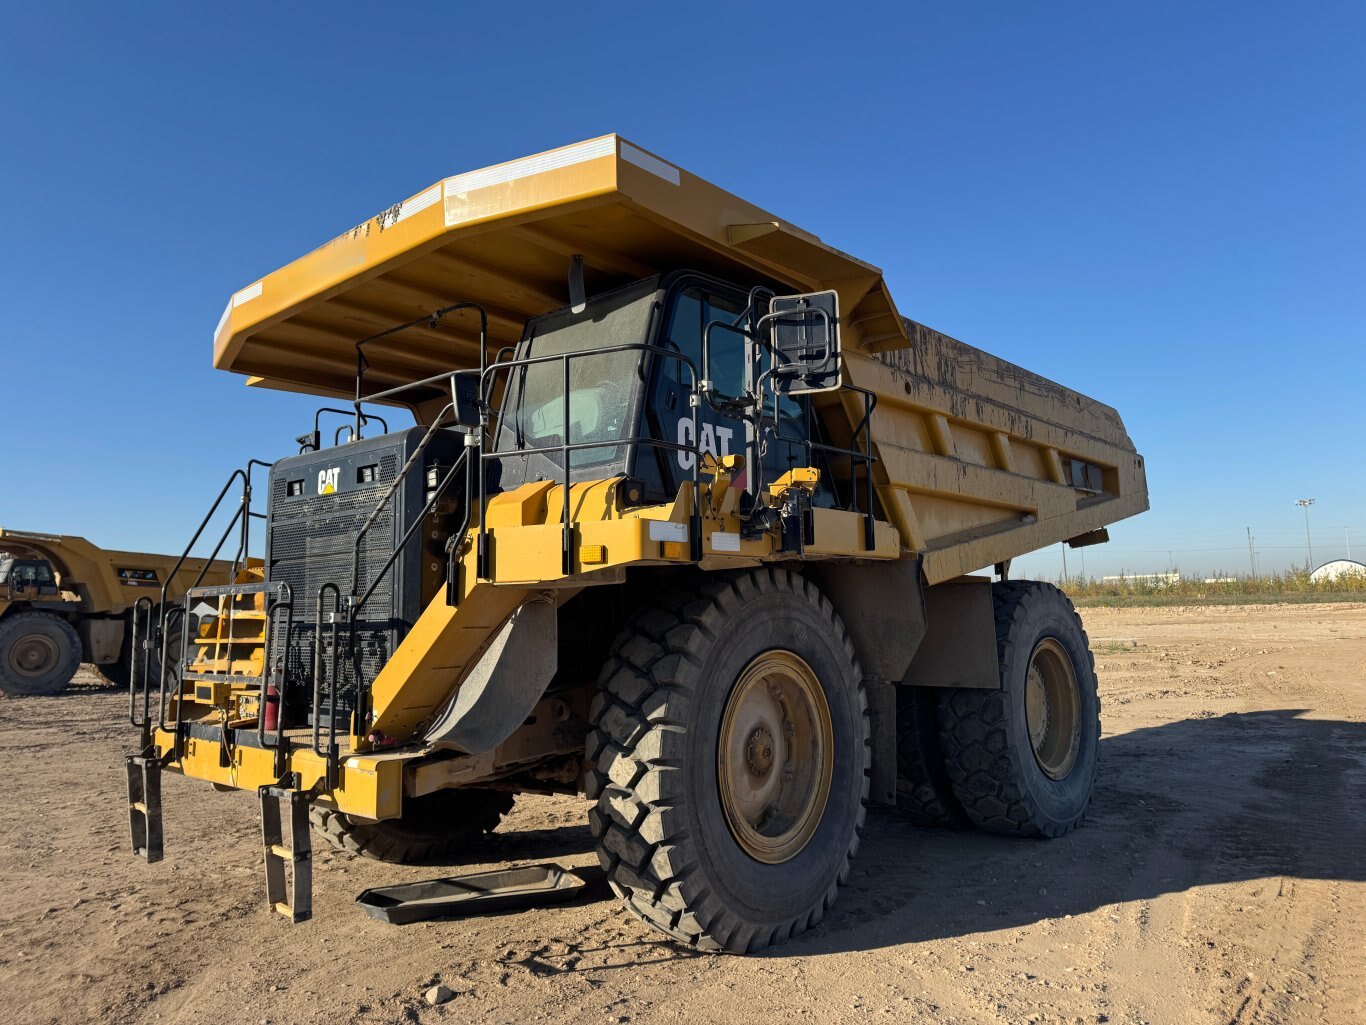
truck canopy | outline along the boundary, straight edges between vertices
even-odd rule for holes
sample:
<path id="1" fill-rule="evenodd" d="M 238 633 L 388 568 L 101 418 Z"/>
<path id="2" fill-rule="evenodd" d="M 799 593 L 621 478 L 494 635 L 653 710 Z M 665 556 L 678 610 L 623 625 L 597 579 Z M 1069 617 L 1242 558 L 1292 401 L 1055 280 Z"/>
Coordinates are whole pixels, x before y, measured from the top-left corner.
<path id="1" fill-rule="evenodd" d="M 250 384 L 321 394 L 352 395 L 356 370 L 356 342 L 460 300 L 477 302 L 488 311 L 488 355 L 519 340 L 525 320 L 567 304 L 567 273 L 573 256 L 582 255 L 588 294 L 671 269 L 690 267 L 743 283 L 761 283 L 792 291 L 836 288 L 845 316 L 845 345 L 874 353 L 906 346 L 908 333 L 877 268 L 824 244 L 819 238 L 612 134 L 443 180 L 357 225 L 311 253 L 233 293 L 214 334 L 214 366 L 250 376 Z M 461 310 L 432 325 L 420 325 L 366 347 L 366 392 L 479 363 L 477 316 Z"/>

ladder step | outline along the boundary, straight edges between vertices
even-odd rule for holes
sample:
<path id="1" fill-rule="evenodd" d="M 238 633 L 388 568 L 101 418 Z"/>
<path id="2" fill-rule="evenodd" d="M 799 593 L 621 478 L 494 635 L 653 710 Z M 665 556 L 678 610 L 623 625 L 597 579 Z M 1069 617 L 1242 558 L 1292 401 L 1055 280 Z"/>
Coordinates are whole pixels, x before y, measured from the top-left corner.
<path id="1" fill-rule="evenodd" d="M 296 924 L 311 918 L 311 839 L 308 810 L 308 794 L 279 786 L 262 786 L 259 791 L 268 907 Z M 286 845 L 282 812 L 285 805 L 289 807 L 289 837 Z M 292 879 L 286 879 L 285 865 L 290 865 Z"/>
<path id="2" fill-rule="evenodd" d="M 150 864 L 163 859 L 163 841 L 161 803 L 161 763 L 159 759 L 130 754 L 126 759 L 129 822 L 133 855 L 144 857 Z"/>

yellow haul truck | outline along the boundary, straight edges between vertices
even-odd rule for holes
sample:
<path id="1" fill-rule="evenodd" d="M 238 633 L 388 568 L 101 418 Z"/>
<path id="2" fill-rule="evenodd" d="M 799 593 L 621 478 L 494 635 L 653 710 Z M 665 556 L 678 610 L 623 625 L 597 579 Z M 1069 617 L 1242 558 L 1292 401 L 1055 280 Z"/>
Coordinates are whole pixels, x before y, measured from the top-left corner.
<path id="1" fill-rule="evenodd" d="M 849 874 L 868 803 L 899 804 L 921 821 L 958 821 L 1017 836 L 1060 836 L 1079 824 L 1093 790 L 1099 732 L 1096 682 L 1087 638 L 1067 598 L 1051 585 L 1008 578 L 1011 559 L 1046 545 L 1104 542 L 1108 524 L 1147 508 L 1145 469 L 1115 410 L 902 317 L 878 269 L 615 135 L 442 180 L 232 295 L 214 335 L 214 364 L 263 386 L 344 398 L 348 422 L 326 445 L 316 417 L 298 452 L 267 466 L 265 566 L 251 579 L 186 595 L 220 609 L 193 637 L 182 682 L 142 681 L 161 698 L 141 720 L 143 749 L 128 764 L 134 851 L 161 856 L 160 771 L 260 792 L 269 905 L 296 921 L 310 915 L 309 824 L 347 850 L 397 862 L 444 857 L 496 827 L 518 792 L 586 793 L 601 862 L 624 905 L 652 927 L 699 948 L 754 951 L 816 924 Z M 418 426 L 374 432 L 376 404 L 407 407 Z"/>
<path id="2" fill-rule="evenodd" d="M 187 588 L 195 584 L 228 582 L 228 565 L 168 556 L 101 549 L 80 537 L 0 529 L 0 691 L 11 696 L 55 694 L 68 684 L 82 661 L 96 665 L 107 679 L 119 686 L 128 686 L 134 663 L 132 619 L 136 610 L 150 610 L 153 605 L 181 602 Z"/>

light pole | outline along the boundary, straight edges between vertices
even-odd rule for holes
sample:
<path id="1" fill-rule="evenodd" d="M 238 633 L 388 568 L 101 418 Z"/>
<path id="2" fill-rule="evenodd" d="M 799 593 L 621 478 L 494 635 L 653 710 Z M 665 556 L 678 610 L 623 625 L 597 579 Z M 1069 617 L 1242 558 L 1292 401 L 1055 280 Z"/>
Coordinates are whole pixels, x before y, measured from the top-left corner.
<path id="1" fill-rule="evenodd" d="M 1308 559 L 1307 572 L 1313 572 L 1313 565 L 1312 542 L 1309 525 L 1309 507 L 1315 503 L 1315 498 L 1303 498 L 1296 501 L 1295 504 L 1303 508 L 1306 528 L 1306 538 L 1308 550 Z"/>

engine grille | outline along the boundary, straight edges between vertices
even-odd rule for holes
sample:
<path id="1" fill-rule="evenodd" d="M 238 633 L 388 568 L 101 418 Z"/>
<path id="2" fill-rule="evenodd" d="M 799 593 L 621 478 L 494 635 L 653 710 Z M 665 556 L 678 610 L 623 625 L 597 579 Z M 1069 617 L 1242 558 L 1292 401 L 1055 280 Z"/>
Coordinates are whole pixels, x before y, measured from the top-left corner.
<path id="1" fill-rule="evenodd" d="M 317 624 L 317 595 L 322 584 L 335 583 L 344 597 L 350 591 L 355 540 L 359 531 L 397 473 L 398 459 L 393 453 L 380 457 L 378 478 L 372 486 L 330 495 L 321 495 L 284 501 L 287 482 L 283 477 L 273 481 L 269 579 L 289 584 L 294 601 L 293 628 L 286 679 L 311 691 Z M 401 639 L 407 625 L 395 601 L 395 574 L 391 569 L 357 616 L 354 657 L 343 670 L 340 691 L 349 699 L 358 674 L 363 685 L 373 680 Z M 364 594 L 401 539 L 395 518 L 396 502 L 392 500 L 367 533 L 360 554 L 358 595 Z M 329 595 L 324 610 L 331 611 L 333 598 Z"/>

